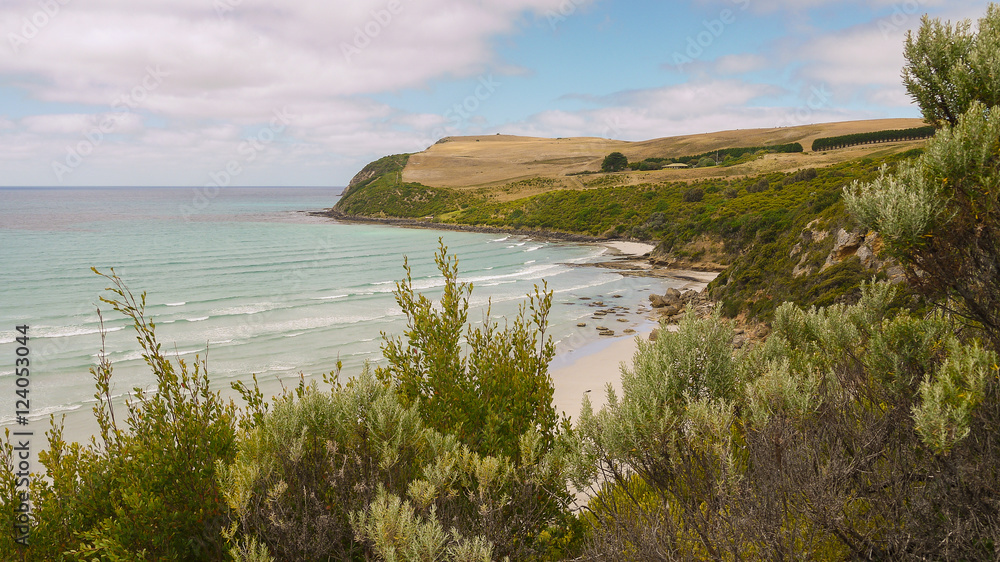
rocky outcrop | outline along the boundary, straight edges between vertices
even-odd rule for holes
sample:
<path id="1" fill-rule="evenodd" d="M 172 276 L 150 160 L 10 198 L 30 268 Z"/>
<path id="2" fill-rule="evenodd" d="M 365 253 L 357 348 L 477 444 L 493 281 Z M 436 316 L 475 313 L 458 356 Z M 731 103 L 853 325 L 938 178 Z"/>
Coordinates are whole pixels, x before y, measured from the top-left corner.
<path id="1" fill-rule="evenodd" d="M 848 232 L 841 228 L 837 234 L 837 239 L 823 267 L 824 269 L 853 256 L 857 256 L 865 268 L 874 271 L 884 271 L 891 280 L 901 280 L 904 274 L 903 270 L 894 260 L 882 256 L 883 240 L 877 232 L 870 232 L 863 234 L 859 232 Z"/>
<path id="2" fill-rule="evenodd" d="M 794 277 L 809 275 L 828 268 L 854 256 L 858 257 L 865 268 L 874 271 L 885 271 L 892 279 L 902 275 L 902 270 L 891 261 L 882 257 L 881 252 L 883 245 L 881 237 L 875 232 L 849 231 L 843 228 L 837 229 L 835 234 L 819 227 L 819 218 L 807 224 L 800 235 L 800 240 L 792 247 L 789 258 L 800 258 L 792 271 Z M 835 236 L 832 246 L 828 252 L 818 245 L 831 236 Z M 826 252 L 825 259 L 821 255 L 815 255 L 818 251 Z"/>
<path id="3" fill-rule="evenodd" d="M 664 295 L 649 294 L 649 302 L 660 318 L 671 322 L 684 313 L 689 305 L 695 308 L 699 315 L 706 315 L 712 311 L 712 304 L 708 299 L 706 294 L 691 290 L 682 292 L 671 287 Z"/>
<path id="4" fill-rule="evenodd" d="M 857 254 L 858 250 L 865 241 L 866 236 L 856 231 L 849 232 L 844 229 L 839 229 L 836 240 L 827 261 L 827 265 L 840 262 L 847 258 Z"/>

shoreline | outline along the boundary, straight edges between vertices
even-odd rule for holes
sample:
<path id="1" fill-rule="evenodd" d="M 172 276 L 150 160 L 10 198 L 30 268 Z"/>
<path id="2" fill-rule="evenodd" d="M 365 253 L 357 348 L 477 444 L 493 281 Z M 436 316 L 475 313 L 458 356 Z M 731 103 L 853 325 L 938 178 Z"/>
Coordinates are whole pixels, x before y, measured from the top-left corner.
<path id="1" fill-rule="evenodd" d="M 654 312 L 650 310 L 633 334 L 608 337 L 588 336 L 589 341 L 580 346 L 557 353 L 549 367 L 555 390 L 553 398 L 557 411 L 566 413 L 577 420 L 584 391 L 591 390 L 590 396 L 596 411 L 606 402 L 605 385 L 611 381 L 620 388 L 619 362 L 631 360 L 636 348 L 635 339 L 639 337 L 646 338 L 657 325 Z M 517 236 L 528 236 L 537 240 L 547 238 L 556 241 L 581 243 L 606 249 L 606 253 L 598 259 L 602 261 L 576 265 L 568 264 L 577 267 L 595 267 L 613 270 L 624 276 L 634 275 L 683 281 L 682 285 L 674 285 L 681 290 L 690 289 L 700 290 L 717 274 L 686 270 L 672 270 L 652 267 L 648 260 L 649 253 L 655 248 L 652 244 L 634 241 L 612 240 L 572 235 L 565 237 L 548 235 L 541 231 L 529 231 L 515 232 L 503 229 L 480 230 L 480 232 L 507 234 Z M 97 434 L 97 425 L 89 403 L 65 413 L 64 439 L 85 443 Z M 394 226 L 409 226 L 405 224 L 395 225 L 388 221 L 347 221 L 379 223 Z M 438 225 L 426 223 L 418 227 L 441 230 Z M 457 228 L 452 230 L 474 232 L 474 229 Z M 314 216 L 327 214 L 310 212 Z M 47 420 L 42 424 L 47 431 Z"/>
<path id="2" fill-rule="evenodd" d="M 584 396 L 589 397 L 594 413 L 600 411 L 607 403 L 607 390 L 609 386 L 621 396 L 621 370 L 623 366 L 630 367 L 638 347 L 637 342 L 640 338 L 647 342 L 654 329 L 674 330 L 676 325 L 661 325 L 654 311 L 646 317 L 653 326 L 645 325 L 634 334 L 593 340 L 580 347 L 556 354 L 548 369 L 554 387 L 553 404 L 558 414 L 569 416 L 572 422 L 578 420 Z M 602 238 L 584 235 L 538 230 L 444 224 L 414 219 L 356 217 L 331 209 L 310 214 L 346 223 L 379 224 L 402 227 L 526 236 L 537 239 L 585 243 L 606 248 L 611 259 L 576 266 L 615 270 L 624 276 L 637 276 L 679 280 L 685 283 L 677 289 L 703 292 L 707 286 L 722 271 L 663 267 L 656 264 L 649 257 L 657 245 L 651 242 Z"/>
<path id="3" fill-rule="evenodd" d="M 397 218 L 385 217 L 368 217 L 349 215 L 334 209 L 328 209 L 321 211 L 308 211 L 309 215 L 325 217 L 342 223 L 379 224 L 410 228 L 419 228 L 431 230 L 442 230 L 466 232 L 528 236 L 544 240 L 549 240 L 596 243 L 618 241 L 626 241 L 573 233 L 537 229 L 520 229 L 509 227 L 501 227 L 481 226 L 432 222 L 424 219 Z M 646 244 L 653 244 L 650 242 L 640 242 Z"/>

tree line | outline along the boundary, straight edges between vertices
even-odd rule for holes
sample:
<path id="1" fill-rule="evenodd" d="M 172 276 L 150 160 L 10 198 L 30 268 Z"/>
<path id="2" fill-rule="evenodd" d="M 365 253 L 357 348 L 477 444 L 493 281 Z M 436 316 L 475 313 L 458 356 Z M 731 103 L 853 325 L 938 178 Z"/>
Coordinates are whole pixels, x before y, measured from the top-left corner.
<path id="1" fill-rule="evenodd" d="M 933 136 L 936 131 L 934 125 L 914 128 L 895 130 L 887 130 L 864 133 L 859 133 L 814 139 L 812 146 L 812 152 L 843 148 L 857 145 L 926 139 Z"/>

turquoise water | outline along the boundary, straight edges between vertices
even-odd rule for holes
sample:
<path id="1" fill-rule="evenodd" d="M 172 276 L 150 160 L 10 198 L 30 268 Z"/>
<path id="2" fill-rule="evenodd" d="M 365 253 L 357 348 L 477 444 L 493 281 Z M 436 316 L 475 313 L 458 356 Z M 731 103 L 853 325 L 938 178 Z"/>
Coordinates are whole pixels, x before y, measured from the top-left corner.
<path id="1" fill-rule="evenodd" d="M 634 278 L 580 264 L 595 261 L 607 250 L 599 246 L 539 241 L 531 238 L 338 223 L 303 213 L 332 206 L 340 189 L 298 188 L 227 188 L 210 195 L 184 188 L 0 189 L 0 406 L 0 425 L 14 426 L 16 325 L 29 324 L 31 371 L 31 426 L 44 430 L 49 414 L 89 415 L 94 389 L 90 369 L 102 345 L 96 306 L 108 283 L 90 270 L 109 271 L 112 266 L 136 293 L 147 292 L 147 315 L 155 321 L 159 340 L 170 353 L 190 361 L 207 355 L 210 374 L 219 389 L 255 374 L 267 389 L 295 383 L 300 373 L 312 378 L 333 370 L 339 357 L 348 376 L 359 371 L 365 361 L 380 361 L 381 334 L 402 335 L 406 322 L 391 293 L 402 276 L 404 255 L 413 267 L 415 288 L 435 297 L 443 283 L 432 262 L 439 236 L 460 259 L 461 277 L 475 284 L 469 320 L 482 321 L 488 300 L 497 320 L 515 313 L 525 294 L 545 279 L 556 296 L 550 331 L 562 353 L 594 341 L 593 327 L 577 328 L 592 312 L 579 299 L 622 296 L 614 302 L 635 308 L 651 290 L 661 291 L 667 285 L 661 280 Z M 114 392 L 120 398 L 136 387 L 150 387 L 153 381 L 126 320 L 102 303 L 107 353 L 114 365 Z M 615 329 L 648 327 L 649 320 L 630 314 L 628 323 L 615 323 Z"/>

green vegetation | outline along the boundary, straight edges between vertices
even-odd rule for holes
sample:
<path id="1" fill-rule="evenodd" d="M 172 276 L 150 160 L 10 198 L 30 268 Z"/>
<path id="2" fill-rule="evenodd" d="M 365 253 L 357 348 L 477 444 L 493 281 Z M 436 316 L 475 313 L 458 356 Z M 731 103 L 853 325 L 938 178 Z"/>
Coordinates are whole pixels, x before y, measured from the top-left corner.
<path id="1" fill-rule="evenodd" d="M 444 188 L 434 188 L 411 182 L 400 182 L 397 172 L 391 172 L 369 181 L 363 188 L 352 189 L 339 200 L 337 209 L 349 215 L 395 217 L 419 219 L 436 216 L 455 211 L 473 202 L 475 198 L 470 193 Z"/>
<path id="2" fill-rule="evenodd" d="M 545 333 L 552 300 L 552 293 L 536 289 L 511 325 L 502 330 L 491 320 L 474 329 L 466 326 L 472 284 L 458 282 L 458 259 L 448 257 L 443 245 L 435 260 L 446 282 L 439 311 L 428 298 L 413 292 L 409 263 L 405 264 L 406 278 L 397 285 L 396 300 L 409 319 L 405 339 L 389 339 L 383 350 L 388 366 L 375 371 L 379 379 L 396 387 L 404 404 L 421 403 L 421 418 L 428 427 L 455 435 L 461 442 L 479 454 L 500 455 L 519 461 L 519 441 L 528 430 L 535 431 L 547 446 L 552 445 L 557 419 L 552 403 L 553 387 L 546 368 L 555 353 L 555 346 Z M 467 341 L 468 353 L 463 355 L 460 340 Z"/>
<path id="3" fill-rule="evenodd" d="M 338 371 L 323 379 L 329 390 L 304 383 L 267 402 L 255 385 L 234 384 L 247 404 L 242 411 L 210 391 L 205 363 L 172 362 L 163 355 L 142 296 L 136 298 L 112 270 L 107 303 L 131 320 L 146 361 L 158 380 L 156 393 L 137 392 L 120 420 L 111 403 L 113 367 L 103 354 L 93 371 L 99 434 L 90 444 L 65 443 L 58 423 L 49 432 L 50 449 L 39 455 L 45 473 L 34 479 L 31 545 L 15 544 L 13 529 L 20 503 L 11 438 L 0 444 L 0 551 L 20 560 L 781 560 L 996 560 L 1000 555 L 1000 244 L 1000 107 L 975 98 L 919 152 L 739 180 L 554 191 L 517 201 L 451 212 L 459 220 L 531 221 L 542 226 L 657 234 L 663 253 L 681 254 L 697 239 L 716 238 L 733 265 L 711 285 L 722 306 L 706 319 L 687 309 L 676 332 L 663 330 L 655 342 L 640 342 L 631 367 L 622 370 L 621 393 L 608 389 L 608 405 L 596 413 L 586 398 L 577 425 L 555 418 L 548 367 L 554 348 L 545 333 L 552 294 L 536 288 L 511 324 L 470 327 L 466 317 L 471 285 L 458 282 L 458 262 L 442 244 L 435 259 L 446 286 L 438 304 L 414 292 L 408 267 L 394 294 L 409 323 L 402 337 L 384 337 L 385 366 L 340 383 Z M 887 252 L 905 268 L 911 286 L 858 280 L 868 275 L 857 257 L 826 261 L 854 224 L 878 229 Z M 767 340 L 736 348 L 734 325 L 721 315 L 752 312 L 771 319 Z M 916 43 L 930 62 L 949 58 L 955 34 L 926 19 Z M 390 170 L 351 193 L 419 194 L 423 186 L 403 185 Z M 591 491 L 583 510 L 570 511 L 571 493 Z M 974 36 L 958 52 L 978 53 Z"/>
<path id="4" fill-rule="evenodd" d="M 418 219 L 439 215 L 456 210 L 462 205 L 467 205 L 472 199 L 471 195 L 448 189 L 427 187 L 420 184 L 402 181 L 402 171 L 409 157 L 408 153 L 384 157 L 367 165 L 363 170 L 356 175 L 338 203 L 337 209 L 349 215 L 413 218 Z"/>
<path id="5" fill-rule="evenodd" d="M 629 164 L 625 155 L 620 152 L 613 152 L 607 156 L 606 156 L 602 164 L 601 171 L 606 172 L 616 172 L 624 170 Z"/>
<path id="6" fill-rule="evenodd" d="M 397 183 L 401 182 L 401 173 L 409 158 L 409 154 L 398 154 L 384 157 L 368 164 L 352 179 L 343 195 L 346 196 L 351 193 L 364 188 L 374 182 L 380 180 L 383 176 L 391 174 L 396 175 L 395 179 Z"/>
<path id="7" fill-rule="evenodd" d="M 29 550 L 15 545 L 12 537 L 15 482 L 9 441 L 0 448 L 4 532 L 0 536 L 0 550 L 10 556 L 19 551 L 28 560 L 146 560 L 221 560 L 226 545 L 222 533 L 228 510 L 217 477 L 218 462 L 228 462 L 236 452 L 235 408 L 210 391 L 206 366 L 196 360 L 192 370 L 182 359 L 171 363 L 156 340 L 153 321 L 145 316 L 145 293 L 136 298 L 112 271 L 108 276 L 112 298 L 100 299 L 131 320 L 146 362 L 156 376 L 157 385 L 155 393 L 136 389 L 123 417 L 111 404 L 113 367 L 102 350 L 97 367 L 90 369 L 96 383 L 94 414 L 101 433 L 90 444 L 66 443 L 62 437 L 62 426 L 53 422 L 48 435 L 49 449 L 38 454 L 47 478 L 33 478 L 30 492 L 34 522 Z"/>
<path id="8" fill-rule="evenodd" d="M 903 69 L 903 81 L 910 96 L 920 108 L 926 120 L 938 126 L 957 125 L 960 117 L 968 112 L 972 104 L 977 101 L 988 107 L 1000 106 L 1000 62 L 996 55 L 1000 50 L 1000 6 L 990 2 L 986 15 L 978 20 L 975 33 L 969 20 L 953 24 L 924 16 L 918 33 L 908 32 L 904 53 L 907 62 Z"/>
<path id="9" fill-rule="evenodd" d="M 768 342 L 745 353 L 732 351 L 733 327 L 717 317 L 700 320 L 688 313 L 677 332 L 640 344 L 632 368 L 623 370 L 621 394 L 608 390 L 608 406 L 595 414 L 586 402 L 573 441 L 574 484 L 597 492 L 587 507 L 588 539 L 583 559 L 752 560 L 801 559 L 834 560 L 992 560 L 1000 553 L 1000 521 L 994 501 L 1000 497 L 1000 467 L 989 460 L 1000 452 L 1000 385 L 995 353 L 956 335 L 956 322 L 941 313 L 922 317 L 893 311 L 896 296 L 891 286 L 867 285 L 858 304 L 806 310 L 787 303 L 777 310 Z"/>
<path id="10" fill-rule="evenodd" d="M 867 133 L 858 133 L 833 137 L 819 138 L 815 140 L 812 145 L 813 152 L 836 149 L 865 144 L 917 140 L 928 138 L 934 135 L 936 128 L 932 126 L 921 127 L 899 130 L 886 130 Z"/>
<path id="11" fill-rule="evenodd" d="M 997 270 L 997 256 L 1000 251 L 1000 159 L 1000 107 L 987 108 L 976 102 L 954 127 L 946 126 L 929 142 L 925 153 L 917 160 L 902 167 L 894 174 L 885 171 L 873 182 L 855 186 L 847 194 L 848 205 L 866 227 L 876 229 L 883 234 L 888 252 L 906 267 L 910 284 L 932 299 L 954 298 L 953 310 L 990 334 L 1000 334 L 1000 277 Z M 1000 348 L 1000 338 L 993 345 Z"/>

